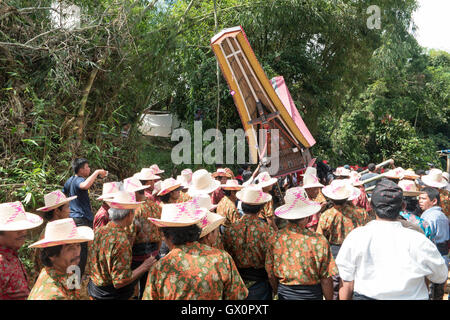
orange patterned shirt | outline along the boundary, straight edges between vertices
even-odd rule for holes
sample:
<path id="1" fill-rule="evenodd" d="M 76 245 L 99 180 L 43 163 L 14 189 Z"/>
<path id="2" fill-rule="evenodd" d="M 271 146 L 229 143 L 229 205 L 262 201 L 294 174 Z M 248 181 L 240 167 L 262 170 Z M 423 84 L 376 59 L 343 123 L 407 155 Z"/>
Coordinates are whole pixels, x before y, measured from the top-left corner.
<path id="1" fill-rule="evenodd" d="M 263 209 L 258 213 L 258 217 L 263 219 L 272 218 L 274 215 L 273 200 L 268 201 L 270 202 L 265 203 Z"/>
<path id="2" fill-rule="evenodd" d="M 224 226 L 228 227 L 233 223 L 239 220 L 240 219 L 240 215 L 238 211 L 234 202 L 230 200 L 227 196 L 224 196 L 220 201 L 218 204 L 216 211 L 216 212 L 227 219 L 224 222 Z"/>
<path id="3" fill-rule="evenodd" d="M 151 199 L 147 199 L 136 211 L 134 219 L 134 223 L 136 230 L 136 236 L 134 244 L 157 242 L 161 242 L 161 237 L 159 229 L 156 225 L 150 222 L 149 218 L 155 218 L 160 219 L 162 209 L 160 205 Z"/>
<path id="4" fill-rule="evenodd" d="M 192 197 L 187 194 L 189 193 L 181 191 L 180 194 L 180 195 L 177 201 L 176 202 L 176 203 L 180 203 L 185 202 L 192 200 Z"/>
<path id="5" fill-rule="evenodd" d="M 450 218 L 450 192 L 447 190 L 443 189 L 439 189 L 440 197 L 440 205 L 442 209 L 442 210 L 447 217 Z"/>
<path id="6" fill-rule="evenodd" d="M 62 273 L 54 268 L 48 267 L 44 267 L 40 273 L 39 276 L 28 297 L 28 300 L 81 300 L 81 290 L 74 287 L 74 289 L 69 289 L 67 286 L 67 281 L 71 275 L 71 274 Z"/>

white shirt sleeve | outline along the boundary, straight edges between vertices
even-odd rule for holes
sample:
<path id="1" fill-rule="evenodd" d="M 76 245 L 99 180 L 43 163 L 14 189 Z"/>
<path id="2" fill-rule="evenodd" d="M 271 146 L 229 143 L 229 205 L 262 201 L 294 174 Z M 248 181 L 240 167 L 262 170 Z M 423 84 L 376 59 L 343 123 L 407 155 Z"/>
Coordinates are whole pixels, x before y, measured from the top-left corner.
<path id="1" fill-rule="evenodd" d="M 427 241 L 423 241 L 420 246 L 420 250 L 417 250 L 420 254 L 423 266 L 428 269 L 429 275 L 425 277 L 427 277 L 431 282 L 439 284 L 446 282 L 448 275 L 448 269 L 446 263 L 444 259 L 439 252 L 434 244 L 428 239 L 425 240 Z"/>
<path id="2" fill-rule="evenodd" d="M 339 275 L 342 280 L 347 281 L 354 281 L 355 279 L 356 264 L 356 260 L 358 253 L 358 240 L 357 242 L 358 237 L 355 237 L 355 229 L 347 235 L 340 249 L 335 261 L 339 271 Z"/>

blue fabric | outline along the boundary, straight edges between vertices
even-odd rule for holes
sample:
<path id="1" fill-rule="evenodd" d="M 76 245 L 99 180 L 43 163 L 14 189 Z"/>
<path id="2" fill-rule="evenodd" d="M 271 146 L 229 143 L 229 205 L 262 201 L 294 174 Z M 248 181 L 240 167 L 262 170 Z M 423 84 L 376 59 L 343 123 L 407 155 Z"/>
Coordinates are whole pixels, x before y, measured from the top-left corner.
<path id="1" fill-rule="evenodd" d="M 421 218 L 427 221 L 430 226 L 431 230 L 431 235 L 430 239 L 436 244 L 445 242 L 449 240 L 449 221 L 445 214 L 442 211 L 441 207 L 435 206 L 423 212 Z"/>
<path id="2" fill-rule="evenodd" d="M 431 235 L 431 228 L 428 223 L 428 222 L 414 214 L 409 212 L 400 211 L 400 215 L 408 221 L 412 223 L 417 224 L 424 232 L 426 237 L 430 239 Z"/>
<path id="3" fill-rule="evenodd" d="M 294 285 L 288 286 L 280 283 L 278 286 L 278 296 L 279 300 L 323 300 L 323 295 L 322 288 L 320 284 L 314 285 Z"/>
<path id="4" fill-rule="evenodd" d="M 367 180 L 370 178 L 380 175 L 376 173 L 369 172 L 361 176 L 360 180 L 362 181 Z M 368 187 L 374 186 L 376 185 L 378 181 L 376 180 L 363 185 L 366 188 L 370 188 Z"/>
<path id="5" fill-rule="evenodd" d="M 272 300 L 272 289 L 268 281 L 266 279 L 265 281 L 261 281 L 257 282 L 249 288 L 248 287 L 248 292 L 249 292 L 247 297 L 246 300 Z"/>
<path id="6" fill-rule="evenodd" d="M 87 179 L 77 176 L 71 176 L 66 182 L 64 186 L 63 191 L 67 197 L 77 196 L 77 198 L 69 202 L 70 208 L 70 218 L 83 218 L 88 220 L 92 222 L 94 218 L 91 208 L 91 206 L 88 191 L 80 189 L 79 185 Z"/>

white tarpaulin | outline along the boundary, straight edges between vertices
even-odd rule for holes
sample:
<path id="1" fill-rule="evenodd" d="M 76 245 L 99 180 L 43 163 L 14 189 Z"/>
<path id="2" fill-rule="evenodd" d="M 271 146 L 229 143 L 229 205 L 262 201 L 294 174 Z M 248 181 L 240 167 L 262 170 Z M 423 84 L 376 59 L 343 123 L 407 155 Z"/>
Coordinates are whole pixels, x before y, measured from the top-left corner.
<path id="1" fill-rule="evenodd" d="M 140 125 L 139 130 L 143 135 L 154 136 L 167 137 L 171 137 L 172 132 L 174 128 L 177 128 L 180 124 L 176 116 L 169 114 L 144 114 L 143 117 L 141 127 Z"/>

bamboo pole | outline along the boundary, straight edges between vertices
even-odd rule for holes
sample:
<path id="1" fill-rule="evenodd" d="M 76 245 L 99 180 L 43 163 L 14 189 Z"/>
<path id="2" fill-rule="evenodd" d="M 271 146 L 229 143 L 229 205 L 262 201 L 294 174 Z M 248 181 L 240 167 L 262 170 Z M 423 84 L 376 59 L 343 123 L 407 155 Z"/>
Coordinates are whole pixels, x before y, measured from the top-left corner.
<path id="1" fill-rule="evenodd" d="M 387 160 L 377 165 L 376 164 L 376 169 L 381 168 L 379 167 L 383 167 L 389 164 L 393 164 L 394 162 L 394 160 L 392 159 L 388 159 L 390 160 Z M 367 169 L 365 170 L 360 173 L 361 175 L 368 172 L 369 170 Z"/>

